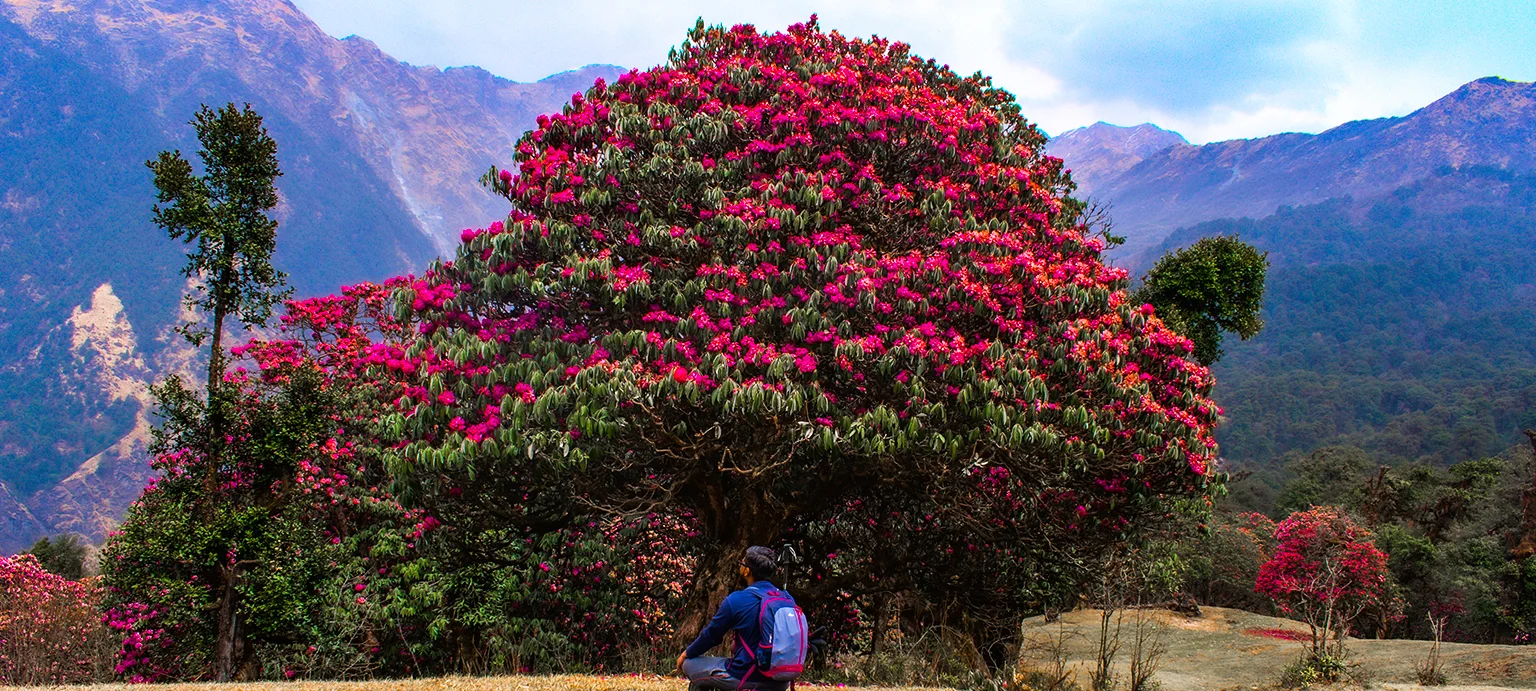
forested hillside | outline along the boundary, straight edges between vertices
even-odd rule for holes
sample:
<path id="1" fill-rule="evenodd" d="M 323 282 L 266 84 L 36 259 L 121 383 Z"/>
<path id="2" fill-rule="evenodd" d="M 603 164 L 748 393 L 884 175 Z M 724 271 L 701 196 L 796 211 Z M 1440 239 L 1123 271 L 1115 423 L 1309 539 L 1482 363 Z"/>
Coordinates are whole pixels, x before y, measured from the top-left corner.
<path id="1" fill-rule="evenodd" d="M 1266 463 L 1291 453 L 1334 444 L 1358 445 L 1381 462 L 1419 459 L 1442 463 L 1489 456 L 1524 440 L 1520 430 L 1536 426 L 1536 215 L 1536 177 L 1489 168 L 1441 169 L 1431 177 L 1376 199 L 1340 200 L 1286 209 L 1261 220 L 1220 220 L 1184 229 L 1170 237 L 1161 250 L 1189 244 L 1199 237 L 1232 233 L 1268 252 L 1271 266 L 1262 333 L 1249 342 L 1229 342 L 1226 358 L 1217 365 L 1217 399 L 1226 409 L 1219 433 L 1225 457 L 1239 462 Z"/>

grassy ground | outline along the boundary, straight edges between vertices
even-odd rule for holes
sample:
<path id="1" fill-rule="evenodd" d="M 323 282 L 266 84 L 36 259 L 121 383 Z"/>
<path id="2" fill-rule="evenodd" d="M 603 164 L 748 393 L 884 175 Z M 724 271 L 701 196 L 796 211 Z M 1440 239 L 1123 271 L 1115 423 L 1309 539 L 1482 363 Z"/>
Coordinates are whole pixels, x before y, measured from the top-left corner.
<path id="1" fill-rule="evenodd" d="M 1307 627 L 1297 622 L 1207 606 L 1199 617 L 1188 617 L 1162 610 L 1147 612 L 1164 627 L 1167 649 L 1155 678 L 1164 691 L 1236 691 L 1272 688 L 1284 669 L 1299 658 L 1303 644 L 1283 637 L 1306 635 Z M 1536 688 L 1536 646 L 1503 646 L 1445 643 L 1441 652 L 1448 684 L 1470 691 L 1474 688 Z M 1348 649 L 1365 686 L 1397 690 L 1415 687 L 1415 666 L 1427 656 L 1431 643 L 1423 641 L 1350 639 Z M 1038 661 L 1044 654 L 1041 644 L 1062 638 L 1068 663 L 1081 687 L 1086 687 L 1096 648 L 1100 610 L 1082 610 L 1065 614 L 1056 623 L 1047 623 L 1041 617 L 1026 621 L 1025 634 L 1032 643 L 1027 654 Z M 1125 679 L 1133 622 L 1129 615 L 1122 624 L 1118 672 Z"/>
<path id="2" fill-rule="evenodd" d="M 453 677 L 352 682 L 313 682 L 307 681 L 224 684 L 211 683 L 134 685 L 106 684 L 80 688 L 92 691 L 360 691 L 683 691 L 687 685 L 681 678 L 650 675 L 608 676 L 580 675 L 560 675 L 554 676 Z M 903 687 L 868 691 L 940 691 L 936 690 Z M 797 688 L 807 688 L 806 684 L 797 684 Z"/>
<path id="3" fill-rule="evenodd" d="M 1208 606 L 1195 618 L 1160 610 L 1143 613 L 1162 628 L 1166 649 L 1155 677 L 1161 691 L 1271 691 L 1285 668 L 1299 658 L 1303 644 L 1296 640 L 1308 632 L 1297 622 Z M 1364 687 L 1389 691 L 1498 691 L 1515 688 L 1536 688 L 1536 646 L 1497 646 L 1448 643 L 1441 649 L 1448 687 L 1420 687 L 1415 684 L 1415 667 L 1426 657 L 1431 644 L 1421 641 L 1350 639 L 1348 647 Z M 564 675 L 560 676 L 463 677 L 355 682 L 275 682 L 234 684 L 106 685 L 90 686 L 90 691 L 421 691 L 684 691 L 686 684 L 676 677 Z M 1027 644 L 1023 656 L 1038 668 L 1049 664 L 1051 643 L 1059 641 L 1064 664 L 1079 689 L 1087 689 L 1097 643 L 1100 611 L 1082 610 L 1064 614 L 1055 623 L 1036 618 L 1025 622 L 1023 633 Z M 1132 614 L 1122 622 L 1116 668 L 1123 690 L 1135 626 Z M 887 691 L 922 691 L 914 688 L 881 687 Z"/>

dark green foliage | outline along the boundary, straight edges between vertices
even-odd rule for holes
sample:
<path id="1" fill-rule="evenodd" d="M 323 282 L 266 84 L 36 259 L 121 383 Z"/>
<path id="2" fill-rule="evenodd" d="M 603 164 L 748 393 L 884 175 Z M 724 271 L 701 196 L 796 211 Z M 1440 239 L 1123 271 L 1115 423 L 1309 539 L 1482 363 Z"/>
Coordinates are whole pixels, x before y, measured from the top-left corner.
<path id="1" fill-rule="evenodd" d="M 39 539 L 27 552 L 37 557 L 43 567 L 53 573 L 75 581 L 85 576 L 86 545 L 80 541 L 78 536 L 71 534 L 62 534 L 51 539 L 46 537 Z"/>
<path id="2" fill-rule="evenodd" d="M 264 325 L 273 307 L 287 297 L 286 275 L 272 266 L 270 260 L 276 244 L 277 222 L 266 215 L 278 204 L 275 180 L 281 175 L 276 155 L 277 145 L 262 125 L 262 118 L 247 104 L 240 110 L 232 103 L 217 111 L 204 105 L 192 121 L 202 148 L 198 151 L 205 173 L 196 177 L 191 164 L 176 151 L 161 151 L 157 158 L 145 163 L 153 171 L 159 205 L 154 206 L 154 220 L 172 237 L 194 245 L 182 274 L 197 280 L 195 293 L 186 297 L 186 305 L 213 317 L 214 353 L 218 353 L 223 317 L 231 314 L 248 327 Z M 195 344 L 201 344 L 205 332 L 195 327 L 185 332 Z"/>
<path id="3" fill-rule="evenodd" d="M 1268 464 L 1291 453 L 1331 445 L 1357 445 L 1379 463 L 1403 458 L 1448 463 L 1490 456 L 1524 440 L 1519 430 L 1536 426 L 1536 242 L 1536 177 L 1484 169 L 1446 171 L 1375 202 L 1336 201 L 1299 208 L 1284 208 L 1266 220 L 1212 221 L 1176 234 L 1166 247 L 1177 247 L 1204 236 L 1239 234 L 1267 254 L 1271 264 L 1263 314 L 1265 329 L 1252 340 L 1228 345 L 1226 356 L 1214 369 L 1219 383 L 1214 394 L 1226 411 L 1219 435 L 1226 458 Z"/>
<path id="4" fill-rule="evenodd" d="M 1209 365 L 1222 357 L 1223 332 L 1233 332 L 1245 341 L 1256 335 L 1264 325 L 1259 315 L 1263 300 L 1268 263 L 1266 254 L 1232 236 L 1204 237 L 1189 247 L 1164 255 L 1145 275 L 1142 286 L 1129 297 L 1133 302 L 1151 303 L 1169 326 L 1194 341 L 1196 358 L 1203 364 Z"/>
<path id="5" fill-rule="evenodd" d="M 1315 506 L 1333 506 L 1358 507 L 1361 488 L 1367 476 L 1375 471 L 1375 465 L 1365 453 L 1354 447 L 1326 447 L 1318 450 L 1307 456 L 1287 463 L 1285 469 L 1293 477 L 1285 486 L 1272 513 L 1277 519 L 1296 511 L 1303 511 Z"/>

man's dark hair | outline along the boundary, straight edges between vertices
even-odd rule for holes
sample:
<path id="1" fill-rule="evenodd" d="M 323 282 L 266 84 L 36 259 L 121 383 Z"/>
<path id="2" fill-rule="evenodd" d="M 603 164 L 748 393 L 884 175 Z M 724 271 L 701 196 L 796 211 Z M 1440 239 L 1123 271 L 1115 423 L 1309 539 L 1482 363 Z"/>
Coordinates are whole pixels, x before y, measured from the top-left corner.
<path id="1" fill-rule="evenodd" d="M 754 580 L 770 580 L 776 575 L 778 568 L 775 552 L 771 548 L 760 546 L 752 546 L 747 549 L 742 562 L 749 570 Z"/>

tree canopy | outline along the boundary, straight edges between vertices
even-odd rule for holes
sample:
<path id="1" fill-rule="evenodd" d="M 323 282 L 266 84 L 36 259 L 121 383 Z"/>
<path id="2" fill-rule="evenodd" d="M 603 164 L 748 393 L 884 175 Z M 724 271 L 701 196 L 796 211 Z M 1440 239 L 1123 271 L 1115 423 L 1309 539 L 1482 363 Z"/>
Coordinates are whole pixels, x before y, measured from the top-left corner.
<path id="1" fill-rule="evenodd" d="M 1134 297 L 1153 306 L 1168 325 L 1195 342 L 1194 356 L 1203 364 L 1210 365 L 1222 356 L 1223 332 L 1231 332 L 1246 340 L 1256 335 L 1263 326 L 1260 311 L 1262 307 L 1268 263 L 1266 254 L 1233 236 L 1214 236 L 1200 239 L 1192 245 L 1165 255 L 1148 271 Z"/>
<path id="2" fill-rule="evenodd" d="M 698 26 L 665 66 L 600 83 L 518 141 L 516 172 L 493 170 L 486 180 L 514 204 L 508 220 L 466 232 L 455 259 L 435 265 L 401 294 L 400 318 L 421 324 L 418 340 L 385 356 L 385 369 L 414 378 L 390 420 L 391 462 L 408 494 L 455 530 L 440 532 L 494 555 L 485 537 L 509 540 L 586 516 L 662 511 L 697 523 L 709 548 L 693 588 L 695 612 L 729 585 L 740 548 L 781 539 L 858 501 L 881 500 L 875 535 L 925 530 L 989 545 L 1002 562 L 975 571 L 982 590 L 996 594 L 1003 576 L 1037 573 L 1044 550 L 1069 560 L 1074 550 L 1121 538 L 1167 515 L 1178 502 L 1202 498 L 1213 482 L 1215 407 L 1207 370 L 1189 357 L 1193 345 L 1125 296 L 1126 272 L 1101 262 L 1102 239 L 1086 237 L 1060 161 L 1042 154 L 1045 137 L 1021 116 L 1011 94 L 912 55 L 904 44 L 821 32 L 813 21 L 779 33 Z"/>

